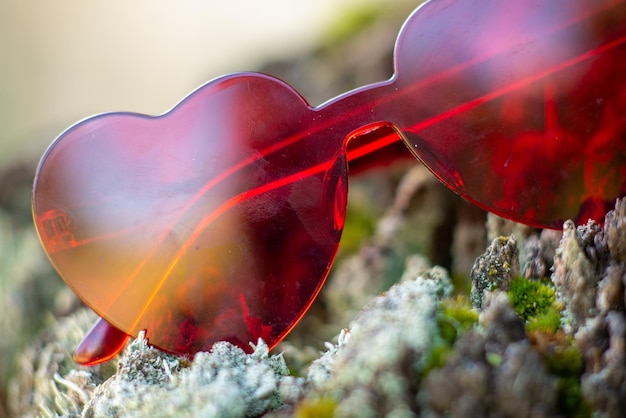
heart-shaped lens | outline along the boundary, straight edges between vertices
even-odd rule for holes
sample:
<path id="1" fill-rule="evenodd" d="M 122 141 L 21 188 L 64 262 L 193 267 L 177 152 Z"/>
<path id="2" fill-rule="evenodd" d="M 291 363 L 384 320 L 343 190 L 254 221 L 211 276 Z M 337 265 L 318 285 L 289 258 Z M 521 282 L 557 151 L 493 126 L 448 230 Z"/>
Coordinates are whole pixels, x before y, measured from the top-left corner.
<path id="1" fill-rule="evenodd" d="M 394 82 L 399 98 L 390 102 L 384 113 L 400 128 L 413 151 L 443 181 L 462 196 L 493 212 L 529 224 L 557 227 L 567 218 L 586 223 L 588 218 L 600 220 L 618 196 L 626 191 L 626 2 L 616 0 L 563 0 L 510 2 L 498 0 L 439 0 L 424 4 L 406 23 L 396 45 L 396 78 Z"/>
<path id="2" fill-rule="evenodd" d="M 40 164 L 35 185 L 33 206 L 37 230 L 46 251 L 59 273 L 83 301 L 114 326 L 133 336 L 145 328 L 151 343 L 171 352 L 192 353 L 208 348 L 216 341 L 229 341 L 248 349 L 248 342 L 262 338 L 272 347 L 296 324 L 319 291 L 335 255 L 342 230 L 346 200 L 346 164 L 342 136 L 322 147 L 319 136 L 304 134 L 316 115 L 298 94 L 283 83 L 265 76 L 248 74 L 222 78 L 199 89 L 170 112 L 157 118 L 124 113 L 96 116 L 69 129 L 54 142 Z"/>
<path id="3" fill-rule="evenodd" d="M 351 159 L 391 146 L 399 137 L 452 190 L 494 213 L 532 225 L 558 227 L 565 219 L 600 220 L 616 198 L 626 194 L 626 3 L 622 0 L 519 0 L 438 0 L 425 3 L 408 19 L 396 43 L 396 74 L 389 80 L 354 90 L 313 109 L 288 85 L 266 76 L 250 74 L 227 76 L 197 90 L 166 115 L 155 117 L 119 113 L 99 116 L 75 125 L 59 137 L 42 159 L 35 183 L 33 209 L 40 240 L 59 273 L 81 298 L 117 330 L 102 321 L 82 349 L 84 363 L 112 356 L 128 335 L 146 329 L 150 342 L 168 351 L 192 354 L 224 339 L 247 349 L 249 342 L 262 338 L 272 347 L 295 325 L 317 294 L 331 266 L 342 231 L 346 204 L 346 143 L 355 137 L 365 140 L 347 148 Z"/>

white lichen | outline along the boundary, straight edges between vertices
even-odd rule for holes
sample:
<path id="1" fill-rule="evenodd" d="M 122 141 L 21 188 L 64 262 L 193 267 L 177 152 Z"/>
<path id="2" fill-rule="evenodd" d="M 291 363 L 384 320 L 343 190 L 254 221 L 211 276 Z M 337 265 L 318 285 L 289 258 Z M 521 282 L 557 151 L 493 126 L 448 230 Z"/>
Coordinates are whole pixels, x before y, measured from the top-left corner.
<path id="1" fill-rule="evenodd" d="M 199 352 L 189 365 L 181 359 L 149 347 L 144 339 L 140 338 L 130 345 L 120 363 L 120 369 L 115 376 L 100 386 L 83 412 L 83 417 L 106 417 L 110 416 L 143 417 L 197 416 L 208 417 L 255 417 L 283 405 L 281 381 L 288 378 L 288 369 L 281 355 L 269 356 L 267 345 L 260 339 L 252 354 L 246 354 L 242 349 L 225 342 L 216 343 L 210 352 Z M 298 384 L 293 378 L 289 378 L 290 387 Z"/>
<path id="2" fill-rule="evenodd" d="M 352 416 L 355 412 L 364 417 L 389 416 L 406 417 L 413 416 L 415 399 L 407 395 L 411 393 L 410 386 L 417 382 L 433 345 L 440 337 L 436 320 L 441 298 L 449 295 L 452 289 L 446 271 L 440 268 L 435 268 L 418 277 L 393 286 L 389 291 L 371 301 L 351 324 L 348 331 L 342 331 L 337 345 L 331 345 L 328 350 L 309 370 L 308 379 L 315 388 L 315 396 L 332 396 L 339 400 L 335 416 Z"/>

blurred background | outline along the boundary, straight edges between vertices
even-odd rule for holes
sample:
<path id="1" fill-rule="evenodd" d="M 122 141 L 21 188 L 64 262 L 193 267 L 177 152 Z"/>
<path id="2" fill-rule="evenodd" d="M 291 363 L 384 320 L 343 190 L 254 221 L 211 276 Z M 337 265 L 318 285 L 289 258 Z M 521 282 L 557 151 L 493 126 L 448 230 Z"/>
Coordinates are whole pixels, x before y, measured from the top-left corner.
<path id="1" fill-rule="evenodd" d="M 224 73 L 256 69 L 267 60 L 284 59 L 319 43 L 330 29 L 347 10 L 381 4 L 381 0 L 266 0 L 262 2 L 246 0 L 231 0 L 219 2 L 200 0 L 167 1 L 163 0 L 102 1 L 59 0 L 45 2 L 30 0 L 2 0 L 0 8 L 0 168 L 18 160 L 30 160 L 39 156 L 59 133 L 74 122 L 95 113 L 120 110 L 156 114 L 166 111 L 199 85 Z"/>

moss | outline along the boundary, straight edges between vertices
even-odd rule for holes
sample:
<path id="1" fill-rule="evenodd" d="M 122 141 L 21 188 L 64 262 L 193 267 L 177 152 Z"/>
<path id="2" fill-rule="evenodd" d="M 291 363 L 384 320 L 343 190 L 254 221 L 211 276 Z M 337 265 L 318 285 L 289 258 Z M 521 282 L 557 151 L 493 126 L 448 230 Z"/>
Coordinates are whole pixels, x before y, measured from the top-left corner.
<path id="1" fill-rule="evenodd" d="M 454 344 L 461 335 L 468 329 L 478 323 L 478 313 L 472 309 L 468 299 L 462 296 L 458 296 L 453 299 L 444 299 L 441 303 L 441 309 L 438 315 L 437 322 L 440 336 L 433 344 L 427 356 L 427 360 L 424 369 L 423 375 L 428 374 L 431 370 L 439 368 L 443 366 L 448 355 L 453 349 Z"/>
<path id="2" fill-rule="evenodd" d="M 530 319 L 527 324 L 526 328 L 528 332 L 537 331 L 551 332 L 552 333 L 556 332 L 560 327 L 561 316 L 559 311 L 553 307 L 545 313 L 540 314 L 535 317 Z"/>
<path id="3" fill-rule="evenodd" d="M 581 389 L 580 377 L 583 371 L 583 358 L 577 347 L 572 342 L 568 345 L 563 347 L 557 347 L 545 356 L 548 369 L 559 377 L 558 384 L 558 401 L 560 409 L 568 416 L 584 418 L 583 417 L 591 417 L 591 410 L 589 406 L 585 401 Z"/>
<path id="4" fill-rule="evenodd" d="M 546 315 L 553 307 L 555 300 L 555 292 L 554 288 L 539 281 L 531 280 L 521 277 L 512 278 L 510 285 L 509 296 L 511 303 L 521 319 L 527 322 L 531 319 Z"/>
<path id="5" fill-rule="evenodd" d="M 588 404 L 584 400 L 582 393 L 579 379 L 570 377 L 571 378 L 560 378 L 558 381 L 558 404 L 561 411 L 565 413 L 566 416 L 576 418 L 588 418 L 592 416 L 592 411 Z"/>
<path id="6" fill-rule="evenodd" d="M 473 310 L 469 301 L 465 296 L 458 296 L 455 298 L 442 301 L 443 313 L 445 316 L 454 320 L 460 325 L 462 330 L 465 330 L 474 325 L 478 322 L 478 313 L 474 310 Z"/>
<path id="7" fill-rule="evenodd" d="M 561 326 L 561 313 L 563 306 L 556 299 L 555 290 L 550 282 L 543 282 L 520 277 L 512 280 L 509 295 L 511 302 L 519 316 L 526 322 L 526 330 L 529 332 L 541 331 L 551 333 L 555 333 Z"/>
<path id="8" fill-rule="evenodd" d="M 487 363 L 493 367 L 500 367 L 503 361 L 502 355 L 495 353 L 491 352 L 487 352 L 489 353 L 486 353 L 486 359 Z"/>
<path id="9" fill-rule="evenodd" d="M 580 377 L 583 371 L 583 359 L 578 347 L 568 340 L 567 342 L 556 345 L 544 353 L 546 364 L 550 372 L 559 376 L 566 377 Z"/>
<path id="10" fill-rule="evenodd" d="M 336 407 L 336 400 L 331 397 L 321 397 L 323 398 L 311 399 L 306 399 L 299 404 L 294 414 L 295 417 L 300 418 L 332 418 L 334 415 Z"/>
<path id="11" fill-rule="evenodd" d="M 427 375 L 432 371 L 443 367 L 448 356 L 452 351 L 452 345 L 449 344 L 442 339 L 434 343 L 433 344 L 430 350 L 426 355 L 423 369 L 420 375 L 423 377 Z"/>
<path id="12" fill-rule="evenodd" d="M 584 399 L 581 389 L 581 379 L 584 369 L 584 359 L 575 341 L 561 330 L 556 332 L 544 331 L 535 331 L 528 334 L 537 351 L 541 354 L 547 369 L 551 374 L 557 377 L 557 393 L 559 410 L 566 416 L 571 417 L 582 418 L 591 416 L 591 409 Z"/>

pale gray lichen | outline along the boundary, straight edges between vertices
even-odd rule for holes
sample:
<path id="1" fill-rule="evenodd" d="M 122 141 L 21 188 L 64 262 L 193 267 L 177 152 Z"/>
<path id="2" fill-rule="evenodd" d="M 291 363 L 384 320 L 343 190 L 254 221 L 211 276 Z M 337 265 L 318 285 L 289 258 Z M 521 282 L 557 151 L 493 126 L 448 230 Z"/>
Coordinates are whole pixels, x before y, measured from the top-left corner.
<path id="1" fill-rule="evenodd" d="M 606 214 L 605 221 L 605 229 L 607 237 L 607 244 L 612 260 L 618 263 L 626 263 L 626 199 L 618 199 L 616 202 L 615 209 Z"/>
<path id="2" fill-rule="evenodd" d="M 451 294 L 452 286 L 445 270 L 436 267 L 419 277 L 404 281 L 370 302 L 351 324 L 348 331 L 342 333 L 336 346 L 331 346 L 323 356 L 311 366 L 308 378 L 314 389 L 309 398 L 330 396 L 337 400 L 335 416 L 341 417 L 358 416 L 367 417 L 390 416 L 414 416 L 416 405 L 415 393 L 420 379 L 420 374 L 426 367 L 432 347 L 440 338 L 437 322 L 437 313 L 440 308 L 440 299 Z"/>
<path id="3" fill-rule="evenodd" d="M 510 303 L 510 298 L 505 292 L 499 291 L 486 293 L 484 301 L 485 307 L 479 317 L 479 321 L 482 326 L 484 331 L 486 348 L 489 352 L 502 355 L 508 344 L 519 342 L 527 339 L 524 323 L 512 307 Z"/>
<path id="4" fill-rule="evenodd" d="M 576 337 L 578 341 L 585 350 L 586 371 L 582 378 L 581 384 L 583 393 L 587 401 L 596 408 L 599 416 L 621 418 L 626 408 L 626 316 L 623 312 L 612 311 L 607 314 L 590 320 L 585 327 L 580 330 Z"/>
<path id="5" fill-rule="evenodd" d="M 336 358 L 339 351 L 343 350 L 346 343 L 350 338 L 351 335 L 348 329 L 342 329 L 337 338 L 337 344 L 333 344 L 328 342 L 325 343 L 326 349 L 319 358 L 312 362 L 308 371 L 307 380 L 311 383 L 313 387 L 322 387 L 330 380 L 335 358 Z"/>
<path id="6" fill-rule="evenodd" d="M 475 263 L 471 271 L 472 286 L 470 295 L 473 307 L 480 309 L 483 305 L 483 299 L 485 291 L 501 290 L 508 291 L 510 281 L 519 274 L 519 263 L 517 246 L 517 242 L 514 236 L 495 238 L 491 243 L 484 254 L 477 258 Z"/>
<path id="7" fill-rule="evenodd" d="M 557 302 L 562 303 L 565 308 L 563 312 L 563 329 L 572 335 L 584 322 L 586 318 L 593 317 L 596 313 L 595 299 L 598 284 L 604 264 L 604 255 L 607 251 L 603 231 L 599 226 L 592 222 L 583 227 L 576 228 L 572 221 L 567 221 L 564 225 L 560 244 L 556 251 L 554 263 L 554 272 L 551 278 L 555 286 Z"/>
<path id="8" fill-rule="evenodd" d="M 542 230 L 541 233 L 534 233 L 528 236 L 524 244 L 523 255 L 520 255 L 520 275 L 529 279 L 541 280 L 550 276 L 554 260 L 554 256 L 562 235 L 560 231 L 554 230 Z"/>
<path id="9" fill-rule="evenodd" d="M 294 398 L 299 395 L 292 392 L 299 387 L 298 379 L 288 377 L 288 369 L 281 355 L 269 356 L 267 345 L 260 339 L 252 354 L 247 354 L 239 348 L 225 342 L 216 343 L 209 352 L 199 352 L 188 365 L 184 359 L 164 353 L 147 345 L 146 339 L 138 338 L 129 347 L 121 360 L 118 372 L 110 379 L 98 388 L 83 412 L 84 417 L 108 417 L 112 416 L 143 417 L 197 416 L 208 417 L 255 417 L 283 405 L 282 393 Z"/>
<path id="10" fill-rule="evenodd" d="M 497 368 L 494 381 L 495 395 L 499 409 L 501 413 L 493 415 L 503 417 L 512 417 L 555 418 L 560 416 L 557 412 L 557 380 L 547 372 L 543 360 L 527 341 L 509 344 L 506 348 L 501 363 Z"/>
<path id="11" fill-rule="evenodd" d="M 454 350 L 448 357 L 442 368 L 432 371 L 425 377 L 419 399 L 426 416 L 432 417 L 449 416 L 460 418 L 469 417 L 486 416 L 490 401 L 490 389 L 492 378 L 492 371 L 485 350 L 483 337 L 477 332 L 470 331 L 464 334 L 454 345 Z"/>
<path id="12" fill-rule="evenodd" d="M 604 229 L 591 222 L 575 229 L 572 223 L 566 223 L 563 238 L 557 252 L 553 277 L 557 290 L 557 295 L 564 308 L 563 324 L 566 331 L 574 335 L 585 361 L 585 370 L 581 380 L 582 393 L 596 415 L 603 417 L 622 417 L 626 407 L 626 291 L 626 202 L 618 199 L 614 210 L 606 215 Z"/>
<path id="13" fill-rule="evenodd" d="M 51 416 L 79 417 L 85 404 L 91 397 L 97 386 L 114 374 L 117 366 L 117 359 L 97 366 L 87 367 L 77 366 L 72 359 L 71 352 L 80 341 L 85 332 L 89 329 L 97 317 L 91 310 L 83 309 L 70 316 L 54 322 L 39 338 L 25 349 L 17 359 L 17 372 L 10 384 L 9 406 L 12 416 L 20 417 Z"/>
<path id="14" fill-rule="evenodd" d="M 487 228 L 487 236 L 490 242 L 502 236 L 514 236 L 517 242 L 518 256 L 521 276 L 531 279 L 544 279 L 549 276 L 554 257 L 554 252 L 559 243 L 561 236 L 561 231 L 557 230 L 550 230 L 546 229 L 538 231 L 533 227 L 502 218 L 490 212 L 487 216 L 486 230 Z"/>
<path id="15" fill-rule="evenodd" d="M 5 207 L 0 207 L 0 375 L 0 417 L 8 403 L 13 401 L 7 394 L 9 378 L 20 370 L 15 359 L 40 331 L 43 326 L 50 325 L 52 312 L 59 312 L 56 298 L 58 291 L 64 287 L 60 278 L 54 276 L 41 248 L 31 223 L 25 224 L 15 219 L 18 215 L 7 211 Z"/>

